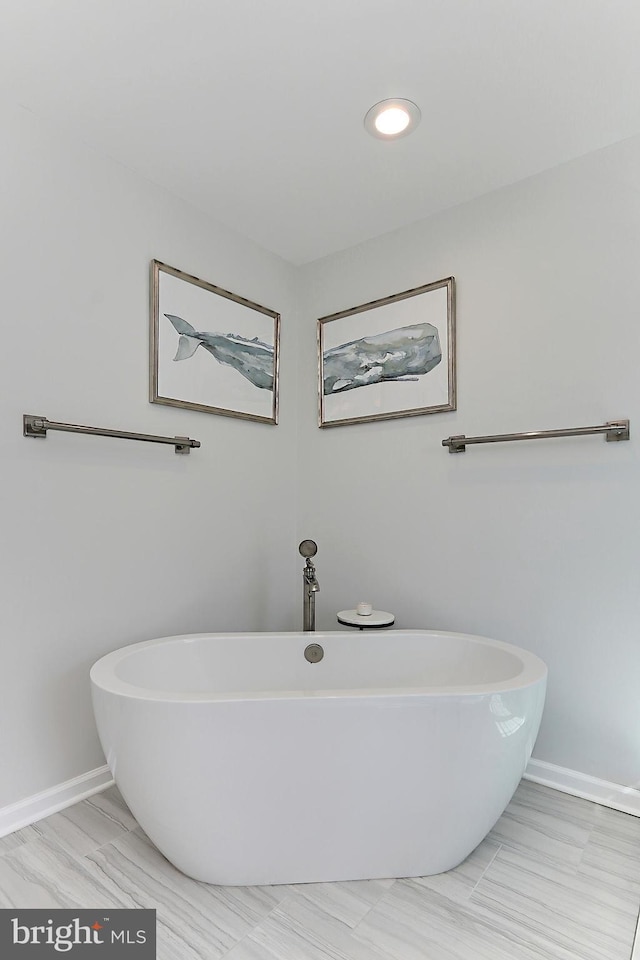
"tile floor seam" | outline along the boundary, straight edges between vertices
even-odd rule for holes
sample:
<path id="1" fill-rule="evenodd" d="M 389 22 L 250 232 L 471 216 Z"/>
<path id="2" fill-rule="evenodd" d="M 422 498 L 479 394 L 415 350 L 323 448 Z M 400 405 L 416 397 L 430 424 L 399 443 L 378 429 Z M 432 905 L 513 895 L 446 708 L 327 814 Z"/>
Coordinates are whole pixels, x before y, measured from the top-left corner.
<path id="1" fill-rule="evenodd" d="M 221 955 L 220 960 L 224 960 L 232 951 L 237 949 L 241 945 L 246 942 L 250 942 L 252 936 L 261 925 L 273 912 L 272 910 L 271 913 L 264 917 L 249 930 L 237 941 L 233 944 Z M 273 960 L 277 960 L 276 956 L 261 943 L 261 948 L 269 953 L 273 958 Z M 258 943 L 259 941 L 254 940 L 253 943 Z"/>
<path id="2" fill-rule="evenodd" d="M 38 834 L 32 838 L 7 851 L 0 856 L 0 859 L 22 853 L 34 844 L 43 842 L 51 845 L 57 850 L 69 857 L 79 862 L 84 858 L 84 854 L 80 854 L 68 848 L 65 843 L 52 836 L 46 836 L 42 834 Z"/>
<path id="3" fill-rule="evenodd" d="M 132 833 L 137 828 L 132 828 L 124 831 L 118 835 L 106 841 L 80 855 L 75 855 L 81 859 L 85 859 L 109 846 L 115 842 L 121 840 L 127 835 Z"/>
<path id="4" fill-rule="evenodd" d="M 394 882 L 389 887 L 384 890 L 382 894 L 375 902 L 370 904 L 364 915 L 357 920 L 355 924 L 350 928 L 352 933 L 356 931 L 360 925 L 369 915 L 385 898 L 394 888 L 401 878 L 394 878 Z"/>
<path id="5" fill-rule="evenodd" d="M 96 872 L 101 882 L 104 880 L 111 881 L 111 878 L 100 862 L 90 859 L 98 851 L 94 850 L 82 855 L 81 857 L 76 857 L 80 862 L 87 861 L 91 864 L 90 873 Z M 132 892 L 124 887 L 120 884 L 116 882 L 117 889 L 123 894 L 137 904 L 137 908 L 143 909 L 146 905 L 140 897 L 137 890 Z M 103 849 L 111 845 L 114 841 L 109 841 L 97 849 Z"/>
<path id="6" fill-rule="evenodd" d="M 295 891 L 290 891 L 283 899 L 274 903 L 271 909 L 258 920 L 242 937 L 241 940 L 244 940 L 251 936 L 265 921 L 269 919 L 290 900 L 295 897 Z M 292 885 L 286 885 L 290 887 Z"/>
<path id="7" fill-rule="evenodd" d="M 9 854 L 13 853 L 17 850 L 36 839 L 41 838 L 37 835 L 33 835 L 27 840 L 17 842 L 13 845 L 3 844 L 3 841 L 7 841 L 9 838 L 14 837 L 26 831 L 34 831 L 37 821 L 32 824 L 29 824 L 7 834 L 0 838 L 0 859 Z"/>
<path id="8" fill-rule="evenodd" d="M 487 873 L 487 872 L 493 864 L 500 851 L 503 847 L 503 843 L 500 843 L 494 853 L 490 861 L 487 865 L 483 871 L 481 875 L 474 885 L 467 898 L 465 899 L 470 900 L 479 885 Z"/>
<path id="9" fill-rule="evenodd" d="M 344 926 L 346 930 L 352 930 L 348 923 L 330 913 L 314 902 L 306 900 L 305 907 L 318 918 L 322 919 L 323 915 L 335 922 Z M 298 899 L 295 889 L 275 906 L 268 916 L 272 916 L 274 912 L 281 911 L 285 914 L 287 913 L 286 906 L 290 901 L 295 904 Z M 267 917 L 262 917 L 252 930 L 256 930 L 262 924 Z"/>
<path id="10" fill-rule="evenodd" d="M 526 930 L 513 929 L 503 923 L 499 917 L 492 917 L 477 911 L 471 901 L 460 902 L 451 900 L 444 894 L 433 891 L 429 891 L 439 898 L 449 901 L 459 920 L 464 925 L 466 921 L 476 927 L 491 931 L 495 939 L 509 948 L 510 960 L 518 960 L 520 954 L 511 953 L 510 948 L 514 946 L 523 947 L 527 950 L 527 960 L 534 960 L 533 954 L 529 952 L 547 941 L 542 938 L 532 940 L 529 934 Z M 425 956 L 424 960 L 453 960 L 453 954 L 442 954 Z M 584 960 L 580 956 L 567 954 L 563 956 L 563 960 Z M 465 952 L 464 960 L 475 958 L 475 954 Z M 396 953 L 392 953 L 393 960 L 405 960 Z M 504 960 L 507 954 L 501 951 L 499 956 Z M 550 959 L 552 955 L 545 952 L 544 957 Z M 559 960 L 559 955 L 553 953 L 554 960 Z M 542 955 L 537 952 L 534 955 L 542 960 Z M 487 955 L 483 950 L 482 957 L 486 959 Z"/>
<path id="11" fill-rule="evenodd" d="M 369 908 L 364 916 L 359 919 L 353 927 L 351 927 L 351 932 L 354 933 L 374 909 L 381 905 L 388 896 L 403 879 L 412 879 L 410 878 L 394 878 L 394 883 L 384 891 L 383 895 L 373 904 Z"/>
<path id="12" fill-rule="evenodd" d="M 5 850 L 0 848 L 0 861 L 9 855 L 14 855 L 30 845 L 39 841 L 45 840 L 75 859 L 80 860 L 115 841 L 136 830 L 138 826 L 131 828 L 123 828 L 122 832 L 115 836 L 82 853 L 73 850 L 63 839 L 59 839 L 55 836 L 38 832 L 37 820 L 32 826 L 35 834 L 27 840 Z"/>
<path id="13" fill-rule="evenodd" d="M 394 883 L 390 887 L 386 888 L 380 897 L 373 903 L 369 907 L 366 912 L 351 928 L 352 931 L 355 931 L 359 925 L 370 913 L 384 898 L 395 886 L 399 879 L 394 879 Z"/>
<path id="14" fill-rule="evenodd" d="M 245 940 L 252 942 L 262 951 L 269 955 L 270 960 L 284 960 L 284 956 L 280 952 L 276 953 L 270 944 L 266 944 L 259 934 L 267 917 L 264 917 L 233 946 L 227 952 L 237 948 L 238 944 Z M 283 916 L 275 918 L 275 924 L 280 923 L 282 927 L 290 929 L 290 934 L 297 938 L 301 935 L 295 929 L 296 924 L 285 908 L 287 903 L 296 901 L 295 891 L 277 905 L 269 916 L 281 911 Z M 305 906 L 313 915 L 313 919 L 327 920 L 331 923 L 336 923 L 345 928 L 344 932 L 347 937 L 352 936 L 353 928 L 340 919 L 330 915 L 316 904 L 309 903 Z M 338 960 L 337 954 L 342 951 L 332 943 L 328 943 L 328 947 L 332 951 L 331 955 L 325 952 L 327 960 Z M 322 940 L 323 935 L 314 934 L 314 928 L 310 927 L 306 932 L 311 935 L 311 939 Z M 296 960 L 306 960 L 301 954 Z M 341 954 L 339 960 L 348 960 Z"/>
<path id="15" fill-rule="evenodd" d="M 582 864 L 584 859 L 585 853 L 590 843 L 596 828 L 595 821 L 591 826 L 587 838 L 580 851 L 580 855 L 576 864 L 576 873 L 578 873 Z"/>

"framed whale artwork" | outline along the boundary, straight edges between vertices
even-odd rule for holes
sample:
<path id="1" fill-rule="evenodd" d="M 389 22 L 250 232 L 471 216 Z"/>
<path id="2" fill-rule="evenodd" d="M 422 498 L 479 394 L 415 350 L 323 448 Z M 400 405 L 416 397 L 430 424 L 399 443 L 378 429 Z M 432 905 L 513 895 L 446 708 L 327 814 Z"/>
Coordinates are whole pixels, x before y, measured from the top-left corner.
<path id="1" fill-rule="evenodd" d="M 320 318 L 317 322 L 318 362 L 319 426 L 326 427 L 452 411 L 456 409 L 455 322 L 455 278 L 444 279 Z"/>
<path id="2" fill-rule="evenodd" d="M 279 346 L 280 316 L 273 310 L 154 259 L 151 264 L 150 402 L 276 425 L 278 421 Z"/>

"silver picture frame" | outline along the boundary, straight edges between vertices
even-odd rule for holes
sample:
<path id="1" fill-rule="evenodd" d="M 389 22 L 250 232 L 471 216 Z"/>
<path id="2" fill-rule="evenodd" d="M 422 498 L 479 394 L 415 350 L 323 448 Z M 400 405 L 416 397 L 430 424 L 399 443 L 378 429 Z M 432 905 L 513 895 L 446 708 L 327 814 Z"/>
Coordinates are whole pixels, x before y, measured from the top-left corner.
<path id="1" fill-rule="evenodd" d="M 317 323 L 318 377 L 318 426 L 329 427 L 453 411 L 456 407 L 455 278 L 452 276 L 320 318 Z"/>
<path id="2" fill-rule="evenodd" d="M 275 311 L 157 260 L 151 262 L 150 305 L 150 402 L 213 414 L 277 425 L 279 410 L 279 371 L 280 315 Z"/>

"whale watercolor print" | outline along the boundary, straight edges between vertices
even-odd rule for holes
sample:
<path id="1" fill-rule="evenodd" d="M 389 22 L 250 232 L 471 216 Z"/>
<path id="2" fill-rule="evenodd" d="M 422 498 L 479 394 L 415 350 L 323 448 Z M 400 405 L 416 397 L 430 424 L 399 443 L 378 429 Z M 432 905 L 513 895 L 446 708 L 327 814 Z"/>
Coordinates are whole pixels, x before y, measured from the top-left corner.
<path id="1" fill-rule="evenodd" d="M 150 386 L 150 402 L 272 424 L 278 423 L 279 344 L 280 316 L 275 311 L 154 259 L 151 264 Z"/>
<path id="2" fill-rule="evenodd" d="M 455 278 L 451 277 L 318 319 L 318 366 L 319 426 L 324 427 L 451 411 L 456 409 L 455 332 Z"/>

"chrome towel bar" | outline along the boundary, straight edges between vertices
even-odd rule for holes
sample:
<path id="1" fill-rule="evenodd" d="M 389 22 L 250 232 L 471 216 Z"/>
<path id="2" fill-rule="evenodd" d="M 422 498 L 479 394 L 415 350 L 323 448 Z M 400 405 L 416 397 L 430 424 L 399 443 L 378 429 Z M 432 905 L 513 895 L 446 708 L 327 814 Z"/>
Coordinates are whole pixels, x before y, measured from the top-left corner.
<path id="1" fill-rule="evenodd" d="M 451 454 L 465 452 L 466 445 L 473 444 L 566 437 L 605 433 L 607 441 L 613 441 L 630 440 L 630 423 L 629 419 L 608 422 L 604 425 L 559 429 L 474 437 L 467 437 L 463 435 L 452 436 L 442 441 L 442 445 L 448 447 Z"/>
<path id="2" fill-rule="evenodd" d="M 48 430 L 103 436 L 173 445 L 177 454 L 189 454 L 191 448 L 197 448 L 201 446 L 200 442 L 186 437 L 167 437 L 78 425 L 50 421 L 43 417 L 24 414 L 23 419 L 23 433 L 24 437 L 46 438 Z"/>

